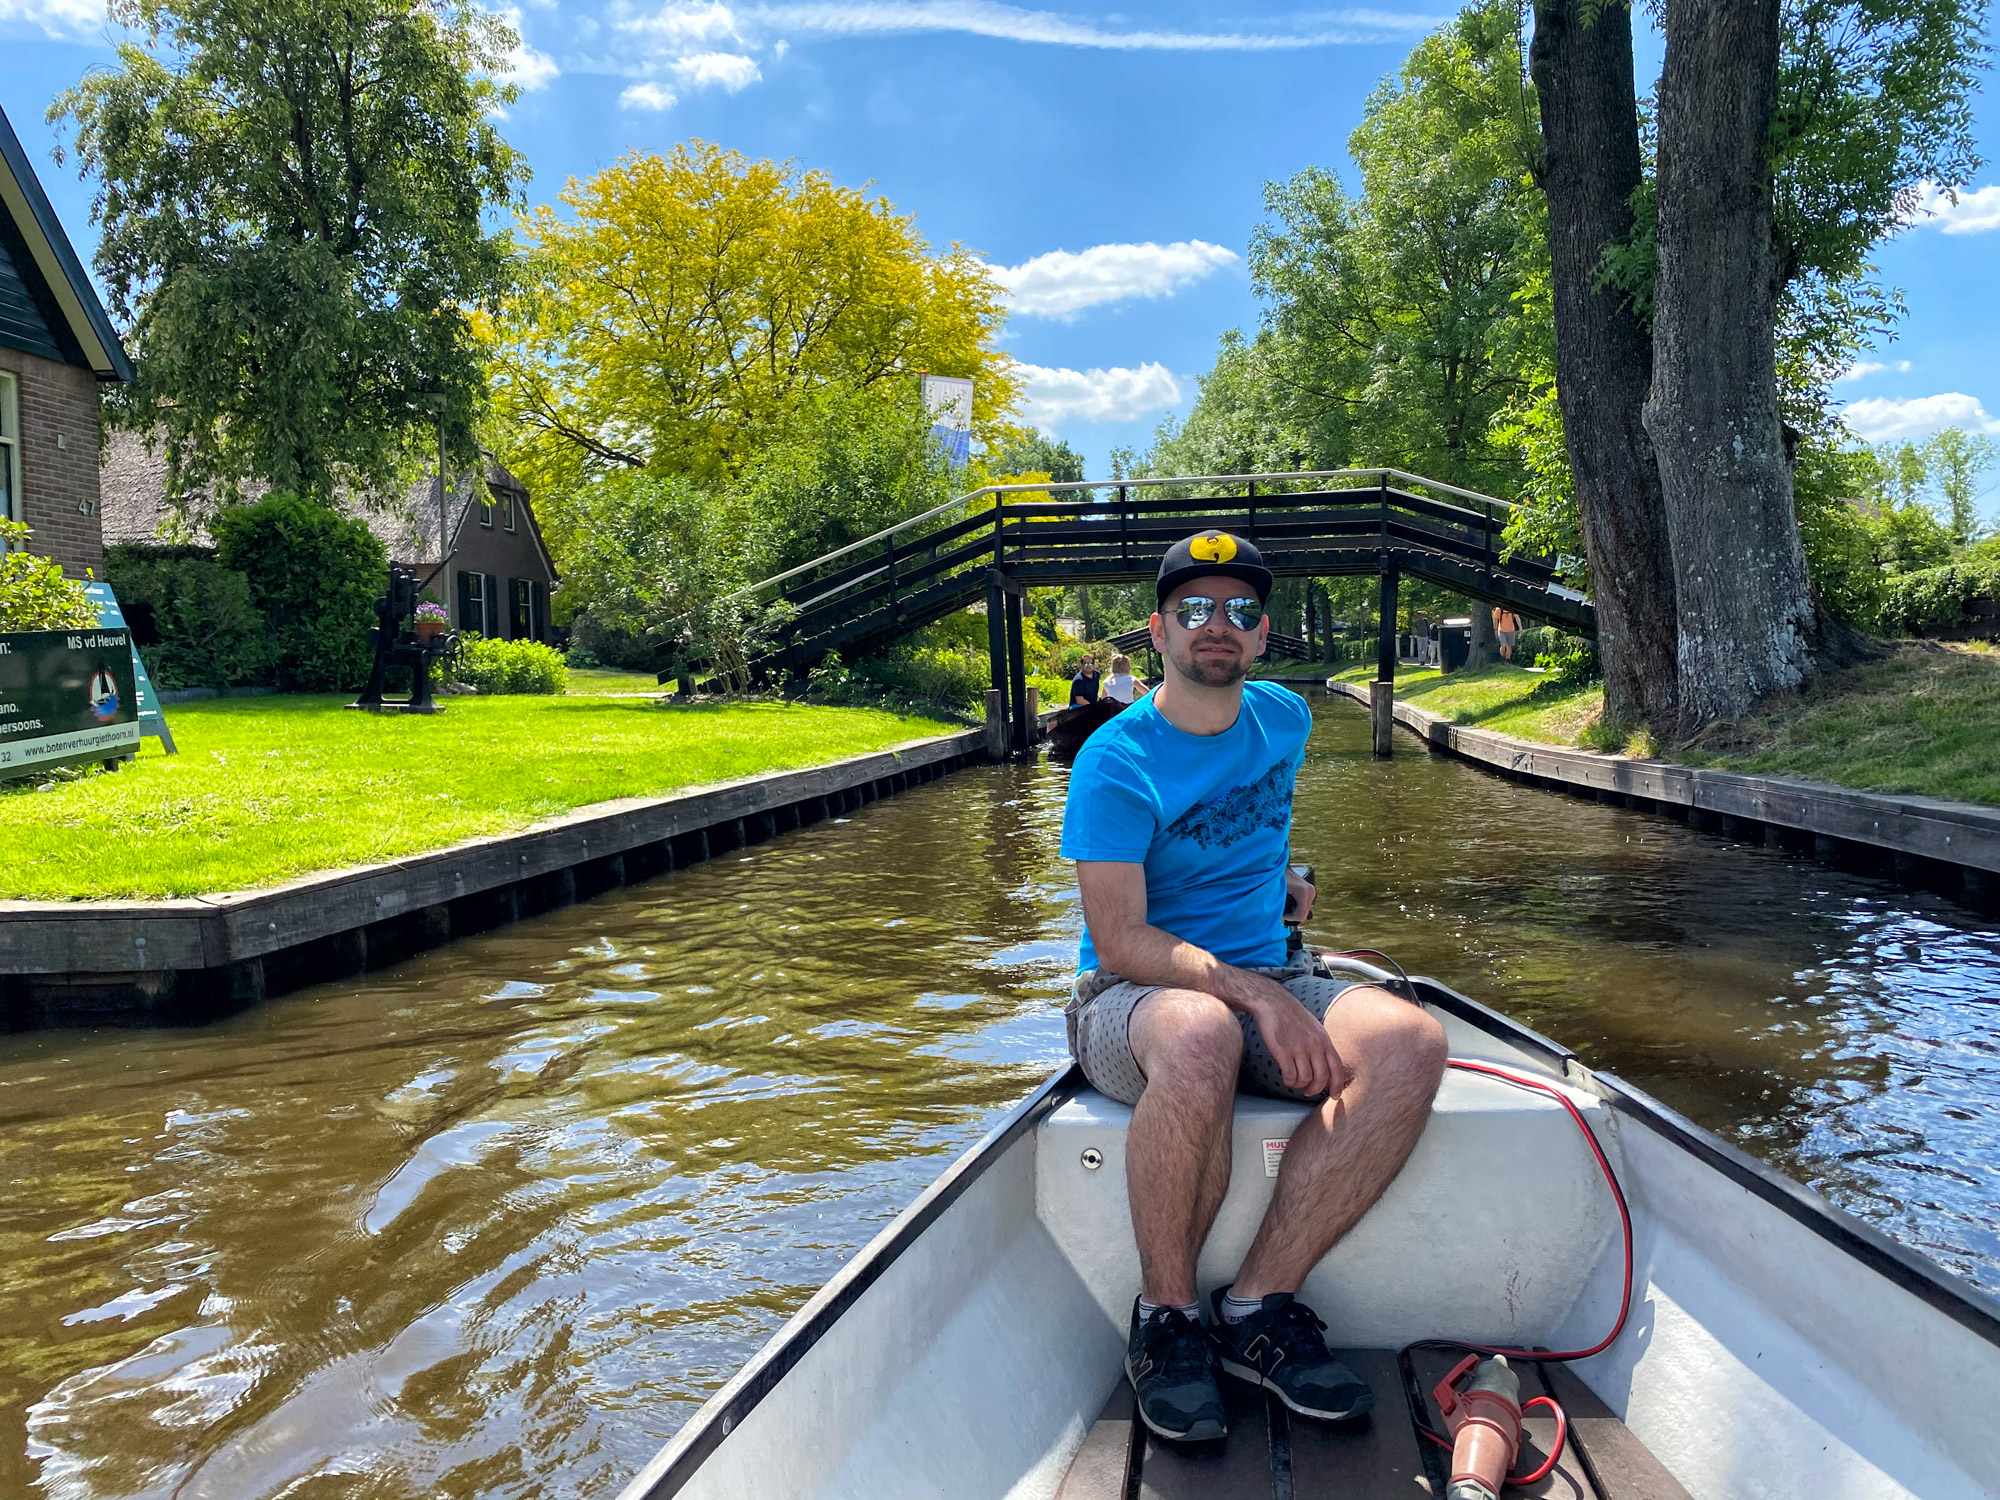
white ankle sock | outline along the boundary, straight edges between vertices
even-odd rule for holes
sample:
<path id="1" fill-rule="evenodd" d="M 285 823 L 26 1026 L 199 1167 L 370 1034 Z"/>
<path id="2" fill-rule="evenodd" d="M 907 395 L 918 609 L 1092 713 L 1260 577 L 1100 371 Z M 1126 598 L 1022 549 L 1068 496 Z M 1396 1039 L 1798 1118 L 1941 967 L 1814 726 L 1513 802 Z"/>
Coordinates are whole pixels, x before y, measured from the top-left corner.
<path id="1" fill-rule="evenodd" d="M 1183 1305 L 1150 1303 L 1142 1297 L 1138 1300 L 1139 1319 L 1143 1323 L 1165 1309 L 1174 1308 L 1183 1313 L 1191 1322 L 1200 1323 L 1200 1306 L 1198 1302 Z"/>
<path id="2" fill-rule="evenodd" d="M 1260 1311 L 1262 1307 L 1262 1298 L 1238 1298 L 1226 1292 L 1221 1302 L 1221 1316 L 1226 1323 L 1237 1323 Z"/>

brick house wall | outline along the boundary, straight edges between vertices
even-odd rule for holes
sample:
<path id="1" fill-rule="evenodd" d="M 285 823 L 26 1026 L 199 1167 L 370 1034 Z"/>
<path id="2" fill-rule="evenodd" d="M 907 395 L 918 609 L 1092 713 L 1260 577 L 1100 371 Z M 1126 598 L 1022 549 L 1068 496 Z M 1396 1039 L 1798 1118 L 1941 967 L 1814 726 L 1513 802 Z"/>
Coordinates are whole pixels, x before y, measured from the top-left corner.
<path id="1" fill-rule="evenodd" d="M 16 376 L 20 450 L 19 518 L 33 530 L 28 547 L 59 562 L 68 576 L 81 579 L 88 572 L 103 574 L 103 548 L 99 510 L 101 402 L 99 381 L 91 370 L 0 345 L 0 369 Z"/>

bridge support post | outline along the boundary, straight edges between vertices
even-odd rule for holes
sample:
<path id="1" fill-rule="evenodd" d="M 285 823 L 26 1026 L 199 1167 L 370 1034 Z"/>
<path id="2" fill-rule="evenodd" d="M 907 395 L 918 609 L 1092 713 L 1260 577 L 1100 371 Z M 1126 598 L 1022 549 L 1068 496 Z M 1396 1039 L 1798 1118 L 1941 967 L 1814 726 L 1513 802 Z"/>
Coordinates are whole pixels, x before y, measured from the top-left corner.
<path id="1" fill-rule="evenodd" d="M 1395 671 L 1397 663 L 1397 634 L 1400 575 L 1394 566 L 1384 566 L 1380 578 L 1378 633 L 1378 677 L 1370 686 L 1373 755 L 1378 758 L 1389 758 L 1393 753 L 1393 699 Z"/>
<path id="2" fill-rule="evenodd" d="M 1010 591 L 1005 596 L 1008 662 L 1010 681 L 1009 715 L 1011 727 L 1011 749 L 1016 755 L 1027 756 L 1032 745 L 1032 727 L 1029 722 L 1021 594 Z"/>
<path id="3" fill-rule="evenodd" d="M 1008 706 L 1009 678 L 1004 615 L 1006 596 L 997 584 L 989 582 L 986 595 L 991 690 L 988 701 L 991 705 L 997 698 L 998 720 L 997 739 L 994 744 L 994 759 L 1003 759 L 1008 741 Z"/>

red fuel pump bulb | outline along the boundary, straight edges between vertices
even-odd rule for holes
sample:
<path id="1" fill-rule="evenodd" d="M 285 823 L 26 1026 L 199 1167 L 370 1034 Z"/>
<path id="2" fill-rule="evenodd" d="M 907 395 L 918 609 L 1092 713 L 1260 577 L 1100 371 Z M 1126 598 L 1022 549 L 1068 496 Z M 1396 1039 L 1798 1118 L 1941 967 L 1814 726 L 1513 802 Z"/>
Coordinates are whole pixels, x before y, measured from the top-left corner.
<path id="1" fill-rule="evenodd" d="M 1452 1468 L 1445 1500 L 1498 1500 L 1503 1486 L 1532 1484 L 1552 1471 L 1566 1439 L 1566 1421 L 1560 1408 L 1548 1397 L 1537 1397 L 1522 1405 L 1519 1395 L 1519 1378 L 1505 1357 L 1470 1354 L 1454 1367 L 1431 1392 L 1452 1436 Z M 1538 1405 L 1548 1407 L 1557 1420 L 1557 1433 L 1546 1462 L 1530 1475 L 1514 1476 L 1510 1471 L 1520 1448 L 1524 1411 Z M 1462 1389 L 1458 1384 L 1470 1372 L 1473 1378 Z"/>
<path id="2" fill-rule="evenodd" d="M 1470 1354 L 1434 1387 L 1433 1394 L 1453 1439 L 1452 1470 L 1445 1500 L 1497 1500 L 1518 1452 L 1522 1427 L 1518 1377 L 1503 1357 L 1482 1358 Z M 1469 1372 L 1474 1372 L 1471 1382 L 1461 1390 L 1456 1383 Z"/>

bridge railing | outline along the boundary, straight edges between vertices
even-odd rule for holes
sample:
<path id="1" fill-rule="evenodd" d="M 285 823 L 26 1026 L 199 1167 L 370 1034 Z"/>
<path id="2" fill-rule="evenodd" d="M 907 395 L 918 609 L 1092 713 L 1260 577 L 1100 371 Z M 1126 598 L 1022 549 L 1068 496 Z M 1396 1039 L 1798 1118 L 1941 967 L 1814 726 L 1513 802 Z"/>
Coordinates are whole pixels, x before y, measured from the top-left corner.
<path id="1" fill-rule="evenodd" d="M 954 611 L 979 598 L 998 572 L 1019 583 L 1070 583 L 1142 577 L 1169 545 L 1196 530 L 1222 529 L 1253 537 L 1279 574 L 1318 575 L 1401 569 L 1477 595 L 1492 591 L 1495 579 L 1517 608 L 1561 593 L 1555 560 L 1504 556 L 1505 500 L 1392 468 L 989 485 L 723 597 L 717 604 L 763 619 L 756 655 L 765 667 L 802 670 L 831 650 L 856 651 Z"/>
<path id="2" fill-rule="evenodd" d="M 1307 471 L 1277 471 L 1235 475 L 1167 476 L 1105 480 L 1033 482 L 985 486 L 725 596 L 721 603 L 760 599 L 798 579 L 812 576 L 839 560 L 895 544 L 898 539 L 923 541 L 927 545 L 943 538 L 933 524 L 957 513 L 973 529 L 993 523 L 995 507 L 979 505 L 988 498 L 1003 506 L 1010 495 L 1077 495 L 1087 507 L 1113 504 L 1095 499 L 1097 491 L 1111 491 L 1122 502 L 1132 491 L 1205 488 L 1241 491 L 1245 498 L 1255 498 L 1256 486 L 1338 482 L 1338 489 L 1363 489 L 1393 484 L 1397 488 L 1450 496 L 1480 509 L 1487 516 L 1514 508 L 1511 501 L 1392 468 Z M 1266 499 L 1275 500 L 1296 491 L 1267 489 Z M 1088 509 L 1074 509 L 1071 514 L 1092 515 Z M 1199 498 L 1230 498 L 1226 496 L 1195 496 Z"/>

